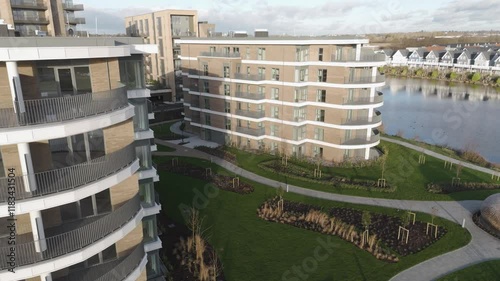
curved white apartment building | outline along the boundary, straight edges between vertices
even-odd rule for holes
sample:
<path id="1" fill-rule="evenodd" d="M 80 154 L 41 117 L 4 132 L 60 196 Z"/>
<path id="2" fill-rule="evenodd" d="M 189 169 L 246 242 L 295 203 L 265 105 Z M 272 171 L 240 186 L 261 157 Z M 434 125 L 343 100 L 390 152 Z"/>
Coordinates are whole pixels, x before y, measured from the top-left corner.
<path id="1" fill-rule="evenodd" d="M 143 54 L 157 53 L 157 46 L 143 44 L 140 38 L 22 38 L 0 38 L 0 280 L 63 281 L 163 280 L 158 250 L 162 247 L 156 231 L 156 216 L 161 208 L 153 187 L 158 178 L 151 157 L 153 132 L 149 128 L 149 118 L 153 117 L 148 108 L 149 91 L 145 88 L 143 64 Z"/>
<path id="2" fill-rule="evenodd" d="M 175 40 L 181 47 L 181 52 L 186 129 L 200 135 L 203 139 L 253 149 L 281 152 L 299 157 L 318 158 L 330 161 L 342 161 L 346 159 L 370 159 L 378 154 L 373 148 L 379 144 L 379 134 L 376 128 L 382 125 L 381 115 L 377 109 L 383 105 L 383 94 L 376 89 L 385 84 L 384 77 L 379 74 L 377 68 L 385 64 L 384 57 L 374 54 L 372 50 L 363 47 L 369 40 L 356 37 L 223 37 L 219 38 L 188 38 Z"/>

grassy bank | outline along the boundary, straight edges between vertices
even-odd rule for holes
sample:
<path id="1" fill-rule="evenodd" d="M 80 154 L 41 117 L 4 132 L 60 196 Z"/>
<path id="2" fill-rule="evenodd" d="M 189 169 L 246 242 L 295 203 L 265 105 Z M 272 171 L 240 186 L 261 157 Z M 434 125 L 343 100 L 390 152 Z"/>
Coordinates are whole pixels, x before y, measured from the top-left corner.
<path id="1" fill-rule="evenodd" d="M 493 260 L 495 261 L 490 261 L 471 266 L 461 270 L 455 272 L 444 277 L 439 279 L 439 281 L 475 281 L 480 280 L 489 281 L 500 280 L 500 260 Z"/>
<path id="2" fill-rule="evenodd" d="M 387 280 L 399 272 L 427 259 L 463 246 L 470 241 L 470 234 L 458 225 L 443 219 L 436 219 L 438 224 L 447 228 L 448 232 L 441 240 L 419 253 L 402 258 L 399 263 L 388 263 L 377 260 L 370 254 L 339 238 L 280 224 L 265 221 L 256 216 L 256 209 L 267 199 L 276 195 L 276 190 L 245 179 L 241 179 L 255 186 L 255 191 L 247 196 L 221 190 L 209 199 L 199 194 L 207 194 L 204 190 L 206 182 L 159 170 L 160 182 L 156 185 L 164 211 L 178 223 L 183 223 L 182 206 L 190 206 L 194 203 L 199 205 L 201 214 L 205 217 L 204 224 L 208 241 L 216 250 L 224 266 L 224 274 L 228 280 L 248 281 L 261 280 L 295 280 L 284 278 L 284 274 L 295 266 L 302 268 L 304 261 L 313 257 L 315 249 L 319 246 L 318 238 L 327 241 L 327 237 L 331 237 L 332 251 L 325 260 L 318 262 L 314 269 L 306 274 L 309 281 L 340 280 Z M 339 203 L 286 193 L 284 199 L 325 207 L 346 207 L 393 215 L 400 214 L 397 210 L 386 208 Z M 187 159 L 190 163 L 205 167 L 211 167 L 215 173 L 233 174 L 207 161 L 197 159 Z M 418 213 L 416 219 L 424 221 L 431 220 L 429 215 Z M 169 161 L 169 157 L 155 157 L 155 162 Z"/>

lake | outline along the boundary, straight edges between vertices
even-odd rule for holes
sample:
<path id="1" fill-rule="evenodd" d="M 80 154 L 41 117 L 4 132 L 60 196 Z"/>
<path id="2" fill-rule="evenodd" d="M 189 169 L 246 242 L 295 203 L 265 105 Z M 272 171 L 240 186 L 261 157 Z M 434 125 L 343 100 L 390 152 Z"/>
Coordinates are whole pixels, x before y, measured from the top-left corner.
<path id="1" fill-rule="evenodd" d="M 388 77 L 386 85 L 381 90 L 384 94 L 384 105 L 381 109 L 385 133 L 394 135 L 400 133 L 405 138 L 415 138 L 428 143 L 448 146 L 457 149 L 471 149 L 479 153 L 491 162 L 500 163 L 500 94 L 495 88 L 472 85 L 420 79 L 392 78 Z"/>

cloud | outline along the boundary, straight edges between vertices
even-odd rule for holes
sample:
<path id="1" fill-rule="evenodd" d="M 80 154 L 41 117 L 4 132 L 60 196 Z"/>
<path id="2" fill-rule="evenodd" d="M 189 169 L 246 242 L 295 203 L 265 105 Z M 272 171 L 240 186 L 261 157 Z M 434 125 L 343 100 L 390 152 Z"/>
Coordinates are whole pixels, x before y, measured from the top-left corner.
<path id="1" fill-rule="evenodd" d="M 95 33 L 95 23 L 97 18 L 97 25 L 99 34 L 125 34 L 125 24 L 124 17 L 136 14 L 148 13 L 153 11 L 147 8 L 129 8 L 113 10 L 109 9 L 104 10 L 86 6 L 83 14 L 86 19 L 86 24 L 82 27 L 91 33 Z"/>

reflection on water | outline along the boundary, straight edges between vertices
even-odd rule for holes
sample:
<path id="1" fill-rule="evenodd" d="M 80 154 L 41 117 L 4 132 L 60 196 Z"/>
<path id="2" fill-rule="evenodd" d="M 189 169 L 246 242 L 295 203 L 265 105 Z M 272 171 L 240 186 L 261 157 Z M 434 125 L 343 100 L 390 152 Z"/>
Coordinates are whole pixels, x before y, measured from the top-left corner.
<path id="1" fill-rule="evenodd" d="M 500 93 L 495 88 L 463 84 L 454 84 L 442 81 L 436 81 L 417 79 L 387 78 L 387 84 L 382 90 L 384 94 L 384 105 L 381 109 L 386 133 L 391 134 L 402 132 L 405 138 L 418 138 L 423 141 L 434 144 L 445 145 L 455 148 L 462 149 L 469 148 L 478 152 L 490 161 L 500 163 L 500 150 L 497 146 L 500 142 Z"/>

